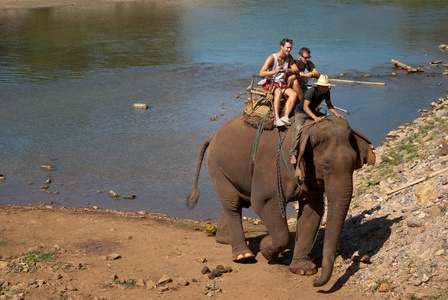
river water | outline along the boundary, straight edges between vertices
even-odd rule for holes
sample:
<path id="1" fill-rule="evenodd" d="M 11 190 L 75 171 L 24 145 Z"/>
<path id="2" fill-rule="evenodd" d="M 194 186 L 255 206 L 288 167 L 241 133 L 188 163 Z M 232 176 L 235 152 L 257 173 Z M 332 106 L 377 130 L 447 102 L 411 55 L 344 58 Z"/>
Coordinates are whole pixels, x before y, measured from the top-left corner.
<path id="1" fill-rule="evenodd" d="M 138 2 L 93 4 L 32 9 L 0 10 L 0 171 L 6 178 L 0 185 L 0 204 L 53 203 L 61 206 L 88 207 L 134 211 L 144 210 L 180 218 L 215 219 L 219 217 L 220 207 L 204 164 L 200 179 L 201 198 L 197 207 L 189 212 L 185 207 L 185 199 L 191 190 L 198 152 L 203 141 L 210 136 L 225 122 L 242 111 L 245 102 L 234 97 L 249 85 L 251 76 L 258 73 L 267 56 L 279 50 L 279 41 L 286 37 L 294 40 L 292 55 L 296 57 L 301 46 L 311 48 L 312 60 L 321 73 L 336 77 L 343 73 L 345 79 L 384 82 L 386 86 L 339 83 L 332 89 L 333 104 L 353 112 L 347 118 L 352 127 L 362 132 L 378 147 L 390 130 L 419 116 L 418 109 L 428 109 L 430 103 L 447 94 L 448 82 L 443 67 L 429 66 L 429 60 L 448 62 L 448 51 L 440 51 L 437 46 L 448 41 L 448 2 L 416 0 L 402 1 L 260 1 L 248 0 L 194 1 L 180 0 L 156 1 L 149 0 Z M 415 67 L 424 66 L 424 73 L 407 74 L 395 68 L 389 59 L 395 59 Z M 57 190 L 59 195 L 39 192 L 45 179 L 53 179 L 48 190 Z M 108 190 L 113 190 L 121 196 L 136 195 L 135 200 L 111 199 Z M 132 109 L 134 103 L 147 103 L 150 109 L 143 111 Z M 55 171 L 42 170 L 41 165 L 54 165 Z M 370 74 L 373 78 L 364 78 L 363 74 Z M 244 212 L 251 217 L 251 209 Z"/>

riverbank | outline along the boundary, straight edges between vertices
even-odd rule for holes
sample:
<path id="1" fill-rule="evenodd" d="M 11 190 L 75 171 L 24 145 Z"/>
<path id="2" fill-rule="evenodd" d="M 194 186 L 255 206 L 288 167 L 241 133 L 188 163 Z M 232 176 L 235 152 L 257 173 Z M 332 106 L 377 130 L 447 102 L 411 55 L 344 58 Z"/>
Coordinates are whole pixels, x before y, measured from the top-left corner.
<path id="1" fill-rule="evenodd" d="M 34 206 L 0 205 L 0 300 L 17 295 L 23 299 L 49 298 L 80 299 L 178 298 L 191 299 L 206 295 L 219 299 L 233 299 L 237 297 L 275 299 L 281 294 L 283 299 L 296 298 L 298 293 L 308 299 L 339 299 L 348 297 L 370 299 L 448 299 L 448 182 L 447 178 L 448 128 L 448 95 L 431 104 L 430 110 L 420 110 L 421 116 L 411 124 L 404 124 L 388 134 L 383 145 L 375 149 L 377 160 L 376 166 L 365 166 L 354 174 L 354 195 L 341 239 L 332 279 L 325 287 L 316 289 L 312 287 L 313 277 L 294 276 L 287 269 L 292 254 L 291 248 L 287 249 L 276 262 L 269 264 L 259 252 L 259 242 L 267 231 L 259 220 L 249 219 L 244 221 L 244 228 L 251 248 L 256 255 L 256 263 L 240 264 L 232 262 L 230 246 L 217 244 L 205 228 L 213 222 L 190 220 L 182 220 L 143 211 L 136 213 L 107 210 L 58 207 L 43 204 Z M 212 270 L 220 264 L 231 271 L 213 280 L 203 271 L 206 267 Z M 312 255 L 319 265 L 323 233 L 321 229 Z M 295 229 L 293 218 L 289 222 L 292 235 Z"/>
<path id="2" fill-rule="evenodd" d="M 63 6 L 70 5 L 70 6 L 77 5 L 82 5 L 100 3 L 126 2 L 131 2 L 136 0 L 72 0 L 47 0 L 43 1 L 33 0 L 0 0 L 0 10 L 20 9 L 33 8 L 38 8 L 59 6 Z"/>

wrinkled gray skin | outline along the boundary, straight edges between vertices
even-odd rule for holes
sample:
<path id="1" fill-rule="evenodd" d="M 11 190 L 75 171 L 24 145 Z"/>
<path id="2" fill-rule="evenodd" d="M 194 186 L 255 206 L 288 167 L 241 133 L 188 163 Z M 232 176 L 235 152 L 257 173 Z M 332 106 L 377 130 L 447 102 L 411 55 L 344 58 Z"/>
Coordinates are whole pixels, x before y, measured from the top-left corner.
<path id="1" fill-rule="evenodd" d="M 343 226 L 351 200 L 353 188 L 353 171 L 366 163 L 375 164 L 375 155 L 372 150 L 372 144 L 366 137 L 350 128 L 347 121 L 331 116 L 319 123 L 305 128 L 300 141 L 297 170 L 289 163 L 289 152 L 293 127 L 288 130 L 283 146 L 287 164 L 280 155 L 281 178 L 282 188 L 287 202 L 299 200 L 300 206 L 298 214 L 294 255 L 290 268 L 291 272 L 302 275 L 314 275 L 317 271 L 316 267 L 309 257 L 324 211 L 323 193 L 326 193 L 328 203 L 327 220 L 323 251 L 322 270 L 320 278 L 314 281 L 314 286 L 322 286 L 328 282 L 332 274 L 335 255 Z M 204 142 L 199 157 L 193 191 L 187 199 L 187 207 L 193 208 L 199 197 L 197 186 L 203 156 L 207 148 L 207 163 L 210 177 L 223 208 L 218 226 L 217 242 L 232 244 L 232 259 L 238 262 L 255 258 L 253 253 L 248 249 L 243 231 L 241 215 L 243 207 L 253 206 L 255 213 L 260 216 L 270 234 L 260 242 L 260 251 L 268 261 L 274 260 L 289 245 L 289 232 L 286 219 L 282 217 L 282 213 L 277 194 L 277 175 L 276 158 L 279 142 L 278 135 L 283 136 L 285 129 L 275 129 L 271 131 L 263 131 L 257 149 L 255 162 L 252 161 L 253 147 L 257 129 L 243 124 L 240 115 L 226 122 L 215 135 Z M 287 168 L 297 177 L 295 182 Z"/>

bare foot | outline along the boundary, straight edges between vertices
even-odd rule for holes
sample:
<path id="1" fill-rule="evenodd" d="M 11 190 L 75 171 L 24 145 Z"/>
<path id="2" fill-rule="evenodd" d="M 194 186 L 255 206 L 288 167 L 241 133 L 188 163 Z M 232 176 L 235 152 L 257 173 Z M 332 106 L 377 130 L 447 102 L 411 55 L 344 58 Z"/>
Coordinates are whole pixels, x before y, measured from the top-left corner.
<path id="1" fill-rule="evenodd" d="M 292 155 L 291 158 L 291 162 L 290 160 L 291 164 L 295 165 L 297 163 L 297 159 L 296 156 Z"/>

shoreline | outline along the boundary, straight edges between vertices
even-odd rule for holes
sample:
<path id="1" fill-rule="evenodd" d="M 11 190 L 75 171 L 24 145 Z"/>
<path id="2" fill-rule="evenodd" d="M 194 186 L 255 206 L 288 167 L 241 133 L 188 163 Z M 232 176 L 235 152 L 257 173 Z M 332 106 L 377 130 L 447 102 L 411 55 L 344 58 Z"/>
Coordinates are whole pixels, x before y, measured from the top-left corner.
<path id="1" fill-rule="evenodd" d="M 137 0 L 73 0 L 47 0 L 43 1 L 33 0 L 0 0 L 0 11 L 5 10 L 17 10 L 24 9 L 43 8 L 47 8 L 61 6 L 89 5 L 105 3 L 135 2 Z"/>

